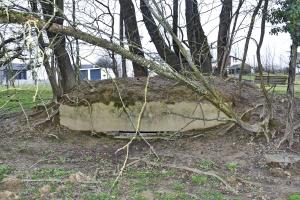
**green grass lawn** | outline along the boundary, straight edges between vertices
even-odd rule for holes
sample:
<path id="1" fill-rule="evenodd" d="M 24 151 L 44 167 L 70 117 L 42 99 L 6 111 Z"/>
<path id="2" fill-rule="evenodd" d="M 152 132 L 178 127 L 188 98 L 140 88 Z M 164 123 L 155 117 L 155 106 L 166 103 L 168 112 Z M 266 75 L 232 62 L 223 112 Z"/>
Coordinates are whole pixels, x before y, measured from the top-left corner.
<path id="1" fill-rule="evenodd" d="M 296 75 L 295 84 L 295 96 L 298 98 L 300 98 L 300 75 Z M 287 86 L 288 85 L 277 85 L 274 90 L 275 93 L 278 94 L 282 95 L 286 94 Z M 255 74 L 251 74 L 253 75 L 243 75 L 243 80 L 247 80 L 254 81 L 255 79 Z M 278 75 L 285 75 L 283 74 L 275 74 Z M 257 84 L 257 86 L 260 86 L 260 84 Z M 268 90 L 271 87 L 267 87 Z M 271 73 L 270 76 L 272 76 Z"/>
<path id="2" fill-rule="evenodd" d="M 25 109 L 31 108 L 36 105 L 45 104 L 49 102 L 52 98 L 52 91 L 50 85 L 43 85 L 35 86 L 31 85 L 27 85 L 19 87 L 15 88 L 11 88 L 7 89 L 6 87 L 0 87 L 0 113 L 8 113 L 22 111 L 22 107 Z"/>

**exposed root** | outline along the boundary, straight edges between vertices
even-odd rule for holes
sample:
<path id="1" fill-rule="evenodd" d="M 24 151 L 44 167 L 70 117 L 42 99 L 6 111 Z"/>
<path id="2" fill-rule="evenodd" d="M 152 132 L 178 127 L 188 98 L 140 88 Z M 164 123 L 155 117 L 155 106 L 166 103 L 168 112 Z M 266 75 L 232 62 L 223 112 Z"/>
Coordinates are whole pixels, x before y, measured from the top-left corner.
<path id="1" fill-rule="evenodd" d="M 21 181 L 26 183 L 39 182 L 43 182 L 58 183 L 66 183 L 70 182 L 69 180 L 53 179 L 21 179 Z M 82 184 L 99 184 L 103 182 L 99 181 L 77 181 L 77 183 Z"/>

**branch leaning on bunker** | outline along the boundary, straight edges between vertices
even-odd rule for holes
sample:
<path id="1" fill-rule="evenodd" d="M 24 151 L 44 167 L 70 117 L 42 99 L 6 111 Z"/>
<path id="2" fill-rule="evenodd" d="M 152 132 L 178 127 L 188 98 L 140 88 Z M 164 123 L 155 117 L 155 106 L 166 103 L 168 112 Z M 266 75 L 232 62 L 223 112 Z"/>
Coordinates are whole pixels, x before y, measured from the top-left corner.
<path id="1" fill-rule="evenodd" d="M 194 79 L 185 76 L 177 72 L 165 63 L 158 63 L 154 61 L 143 58 L 132 53 L 119 45 L 102 38 L 97 37 L 74 28 L 66 26 L 66 27 L 57 24 L 53 24 L 48 28 L 51 32 L 64 34 L 81 40 L 93 45 L 114 51 L 128 59 L 137 63 L 153 71 L 162 76 L 182 83 L 196 92 L 212 104 L 221 111 L 233 121 L 244 129 L 253 132 L 264 132 L 265 127 L 268 123 L 268 120 L 263 120 L 254 124 L 250 124 L 242 120 L 238 113 L 234 111 L 230 103 L 225 102 L 223 95 L 214 89 L 209 83 L 201 72 L 197 68 L 190 58 L 187 52 L 177 37 L 173 34 L 174 39 L 179 46 L 181 51 L 187 58 L 189 64 L 193 70 Z M 11 10 L 5 10 L 4 8 L 0 8 L 0 23 L 14 23 L 18 24 L 33 23 L 40 29 L 44 28 L 45 22 L 37 17 L 35 14 L 24 13 Z M 162 20 L 160 20 L 169 32 L 170 26 Z M 159 17 L 156 13 L 155 18 Z"/>

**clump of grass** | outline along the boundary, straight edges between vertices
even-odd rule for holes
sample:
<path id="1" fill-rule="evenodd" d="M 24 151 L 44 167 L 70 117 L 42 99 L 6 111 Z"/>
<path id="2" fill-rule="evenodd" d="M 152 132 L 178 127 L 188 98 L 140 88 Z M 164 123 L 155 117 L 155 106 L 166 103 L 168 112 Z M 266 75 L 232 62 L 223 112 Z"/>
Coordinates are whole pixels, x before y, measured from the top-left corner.
<path id="1" fill-rule="evenodd" d="M 196 198 L 194 198 L 189 195 L 185 193 L 178 193 L 174 194 L 168 193 L 156 193 L 157 198 L 158 197 L 157 199 L 162 200 L 180 200 L 178 199 L 183 200 L 193 200 Z"/>
<path id="2" fill-rule="evenodd" d="M 60 168 L 42 168 L 44 169 L 39 169 L 33 172 L 32 179 L 47 178 L 59 178 L 67 176 L 73 173 L 73 171 L 72 170 L 68 170 Z"/>
<path id="3" fill-rule="evenodd" d="M 171 185 L 173 190 L 178 191 L 182 191 L 186 188 L 185 187 L 184 183 L 177 181 L 176 181 L 171 184 L 173 185 Z"/>
<path id="4" fill-rule="evenodd" d="M 226 164 L 226 168 L 232 172 L 235 172 L 238 168 L 239 165 L 237 164 L 239 163 L 231 162 Z"/>
<path id="5" fill-rule="evenodd" d="M 219 192 L 215 191 L 203 191 L 205 192 L 201 192 L 201 199 L 204 200 L 225 200 L 225 198 L 223 194 Z"/>
<path id="6" fill-rule="evenodd" d="M 120 199 L 117 196 L 109 194 L 110 193 L 102 192 L 104 193 L 96 194 L 88 194 L 85 199 L 88 200 L 115 200 Z"/>
<path id="7" fill-rule="evenodd" d="M 10 174 L 12 172 L 12 168 L 7 165 L 0 165 L 0 183 L 2 181 L 5 176 L 6 175 Z"/>
<path id="8" fill-rule="evenodd" d="M 289 196 L 288 199 L 289 200 L 300 200 L 300 193 L 298 194 L 294 194 Z"/>
<path id="9" fill-rule="evenodd" d="M 215 165 L 215 163 L 213 161 L 209 160 L 201 160 L 198 165 L 199 168 L 206 169 L 210 169 L 214 167 Z"/>
<path id="10" fill-rule="evenodd" d="M 207 183 L 208 179 L 207 176 L 199 175 L 193 175 L 191 181 L 192 179 L 192 183 L 199 185 L 203 185 Z"/>

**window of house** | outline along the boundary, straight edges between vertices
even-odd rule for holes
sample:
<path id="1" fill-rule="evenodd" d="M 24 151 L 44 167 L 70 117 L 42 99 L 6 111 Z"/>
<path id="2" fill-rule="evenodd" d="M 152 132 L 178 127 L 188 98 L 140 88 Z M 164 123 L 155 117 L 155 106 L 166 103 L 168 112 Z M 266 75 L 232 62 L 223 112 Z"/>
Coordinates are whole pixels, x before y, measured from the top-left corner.
<path id="1" fill-rule="evenodd" d="M 90 72 L 90 79 L 93 80 L 100 80 L 101 78 L 101 73 L 100 69 L 91 69 Z"/>
<path id="2" fill-rule="evenodd" d="M 80 70 L 80 80 L 88 80 L 88 70 Z"/>
<path id="3" fill-rule="evenodd" d="M 17 80 L 26 80 L 27 79 L 27 75 L 26 70 L 20 70 L 22 71 L 18 70 L 13 70 L 13 76 L 16 75 L 15 78 Z"/>

